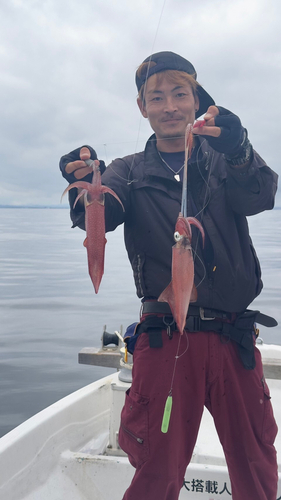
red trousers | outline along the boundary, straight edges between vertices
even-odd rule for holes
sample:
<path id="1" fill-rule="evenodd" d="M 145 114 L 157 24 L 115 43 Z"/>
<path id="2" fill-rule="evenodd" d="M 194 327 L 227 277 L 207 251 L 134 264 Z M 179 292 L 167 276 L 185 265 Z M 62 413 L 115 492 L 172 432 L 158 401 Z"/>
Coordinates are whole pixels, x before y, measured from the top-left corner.
<path id="1" fill-rule="evenodd" d="M 172 395 L 173 403 L 169 428 L 166 434 L 160 432 L 165 403 L 170 389 L 180 333 L 176 332 L 170 340 L 165 330 L 162 334 L 163 348 L 150 348 L 148 334 L 142 333 L 138 339 L 134 353 L 133 380 L 131 389 L 127 392 L 125 404 L 122 411 L 119 438 L 120 447 L 128 454 L 130 462 L 136 469 L 131 485 L 125 493 L 123 500 L 177 500 L 183 483 L 186 468 L 191 459 L 198 432 L 204 406 L 208 408 L 213 417 L 220 441 L 223 447 L 230 477 L 233 500 L 276 500 L 278 475 L 277 470 L 276 452 L 273 445 L 277 431 L 268 388 L 264 379 L 260 353 L 256 347 L 256 368 L 252 370 L 245 370 L 239 357 L 235 342 L 222 343 L 219 334 L 212 332 L 186 333 L 182 336 L 174 378 Z"/>

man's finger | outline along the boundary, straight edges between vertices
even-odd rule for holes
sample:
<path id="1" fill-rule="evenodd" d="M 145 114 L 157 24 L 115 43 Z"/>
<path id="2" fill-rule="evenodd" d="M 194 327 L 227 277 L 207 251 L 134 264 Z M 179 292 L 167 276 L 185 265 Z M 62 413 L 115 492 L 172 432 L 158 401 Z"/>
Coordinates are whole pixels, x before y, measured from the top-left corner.
<path id="1" fill-rule="evenodd" d="M 74 173 L 75 178 L 77 179 L 81 179 L 83 178 L 87 175 L 93 173 L 93 171 L 92 167 L 85 166 L 85 167 L 77 169 Z"/>
<path id="2" fill-rule="evenodd" d="M 67 173 L 71 173 L 81 168 L 86 167 L 85 161 L 77 160 L 73 162 L 70 162 L 66 165 L 65 170 Z"/>
<path id="3" fill-rule="evenodd" d="M 204 114 L 204 118 L 206 122 L 211 119 L 212 119 L 219 114 L 219 108 L 213 105 L 209 107 L 205 115 Z"/>
<path id="4" fill-rule="evenodd" d="M 215 117 L 219 115 L 219 109 L 215 106 L 210 106 L 204 116 L 205 125 L 198 127 L 193 128 L 193 133 L 199 135 L 215 137 L 219 137 L 221 133 L 221 129 L 215 124 Z"/>
<path id="5" fill-rule="evenodd" d="M 80 151 L 80 156 L 81 160 L 85 160 L 90 159 L 91 155 L 90 150 L 86 147 L 82 147 Z"/>
<path id="6" fill-rule="evenodd" d="M 202 127 L 200 127 L 193 129 L 193 134 L 201 135 L 206 136 L 219 137 L 221 133 L 221 129 L 219 127 L 213 126 L 208 126 L 207 124 Z"/>

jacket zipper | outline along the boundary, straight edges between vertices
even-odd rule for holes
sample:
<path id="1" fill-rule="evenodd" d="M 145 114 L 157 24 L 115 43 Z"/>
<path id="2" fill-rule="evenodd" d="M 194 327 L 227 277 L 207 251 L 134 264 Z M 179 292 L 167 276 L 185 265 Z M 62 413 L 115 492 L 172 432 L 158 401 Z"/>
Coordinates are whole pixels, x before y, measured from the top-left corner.
<path id="1" fill-rule="evenodd" d="M 143 297 L 144 295 L 144 293 L 142 288 L 141 279 L 141 258 L 139 254 L 137 256 L 138 263 L 137 264 L 137 269 L 138 283 L 140 292 Z"/>
<path id="2" fill-rule="evenodd" d="M 138 437 L 127 429 L 122 425 L 121 426 L 124 431 L 125 432 L 140 444 L 143 444 L 144 440 L 145 439 L 143 439 L 139 437 Z"/>

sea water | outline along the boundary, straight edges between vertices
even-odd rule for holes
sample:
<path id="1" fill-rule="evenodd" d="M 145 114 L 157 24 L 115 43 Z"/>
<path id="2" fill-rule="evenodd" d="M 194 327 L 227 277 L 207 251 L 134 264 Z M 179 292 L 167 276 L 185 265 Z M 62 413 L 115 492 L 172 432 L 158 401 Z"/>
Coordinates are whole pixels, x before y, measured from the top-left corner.
<path id="1" fill-rule="evenodd" d="M 115 232 L 107 235 L 105 271 L 98 295 L 96 295 L 88 274 L 86 251 L 83 244 L 85 233 L 77 228 L 72 230 L 68 209 L 2 208 L 0 212 L 0 412 L 0 436 L 7 432 L 37 412 L 66 395 L 95 380 L 112 372 L 109 368 L 78 365 L 78 352 L 85 347 L 99 347 L 104 325 L 110 333 L 138 320 L 139 316 L 140 302 L 136 295 L 132 274 L 123 242 L 123 228 L 119 227 Z M 252 238 L 262 266 L 264 289 L 251 307 L 273 316 L 279 321 L 279 326 L 272 329 L 261 327 L 260 335 L 266 343 L 281 344 L 281 315 L 280 311 L 281 271 L 280 247 L 281 241 L 281 210 L 277 209 L 249 218 L 249 222 Z"/>

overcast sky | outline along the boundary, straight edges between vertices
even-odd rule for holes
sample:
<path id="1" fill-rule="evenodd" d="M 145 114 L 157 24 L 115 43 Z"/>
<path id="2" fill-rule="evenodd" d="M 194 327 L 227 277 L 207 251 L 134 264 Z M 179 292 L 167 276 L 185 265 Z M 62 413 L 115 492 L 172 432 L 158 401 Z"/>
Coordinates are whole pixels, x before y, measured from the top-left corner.
<path id="1" fill-rule="evenodd" d="M 281 173 L 279 155 L 280 143 L 281 35 L 281 1 L 274 0 L 158 0 L 0 0 L 0 151 L 0 204 L 58 204 L 66 182 L 59 173 L 58 164 L 60 156 L 83 144 L 90 144 L 97 150 L 98 156 L 108 162 L 112 159 L 142 150 L 150 131 L 149 126 L 141 116 L 136 104 L 135 71 L 139 64 L 154 51 L 169 50 L 179 53 L 193 63 L 198 73 L 198 80 L 219 104 L 238 114 L 249 133 L 249 137 L 255 148 L 271 167 Z"/>

